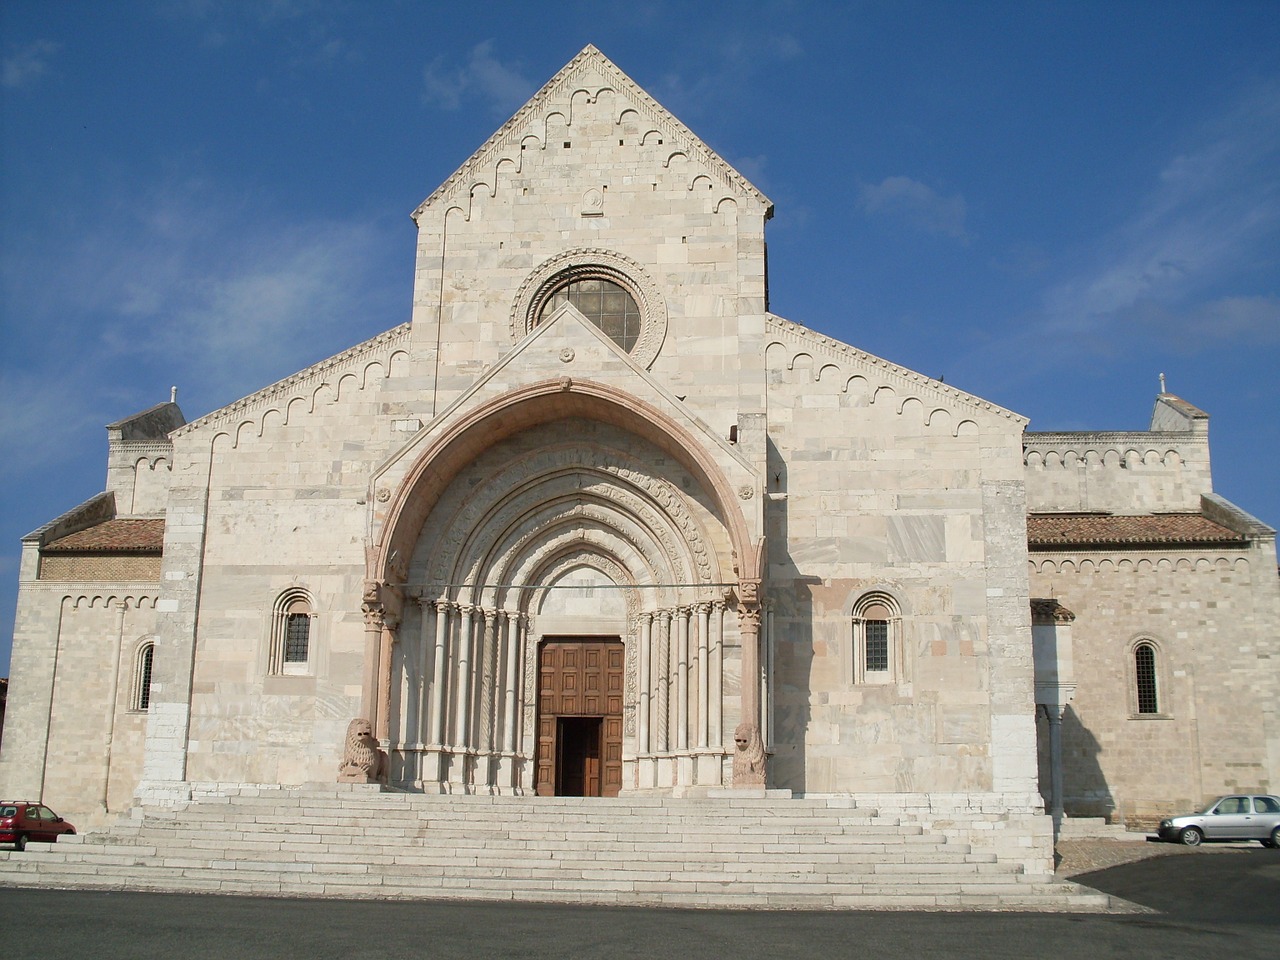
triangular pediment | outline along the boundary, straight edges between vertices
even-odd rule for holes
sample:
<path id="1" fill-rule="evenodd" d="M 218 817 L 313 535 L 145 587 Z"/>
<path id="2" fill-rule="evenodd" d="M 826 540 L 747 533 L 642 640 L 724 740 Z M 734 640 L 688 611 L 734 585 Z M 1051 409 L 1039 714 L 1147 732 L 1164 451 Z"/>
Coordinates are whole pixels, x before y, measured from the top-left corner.
<path id="1" fill-rule="evenodd" d="M 580 131 L 581 125 L 575 128 L 575 113 L 608 93 L 614 97 L 613 121 L 616 128 L 627 126 L 637 145 L 645 148 L 650 162 L 668 167 L 677 162 L 687 162 L 696 168 L 689 178 L 691 184 L 700 177 L 732 197 L 748 197 L 767 209 L 773 207 L 769 199 L 595 47 L 590 44 L 556 74 L 412 214 L 415 221 L 430 208 L 453 196 L 467 197 L 475 186 L 496 184 L 500 165 L 514 165 L 517 171 L 523 168 L 522 152 L 561 148 L 561 144 L 552 142 L 549 135 L 555 130 Z"/>
<path id="2" fill-rule="evenodd" d="M 379 476 L 395 473 L 396 466 L 412 459 L 413 452 L 476 408 L 533 384 L 560 380 L 569 391 L 575 382 L 587 381 L 607 386 L 649 405 L 679 423 L 725 465 L 733 464 L 729 471 L 733 483 L 753 485 L 759 481 L 756 471 L 729 440 L 692 412 L 686 404 L 570 304 L 566 302 L 528 334 L 377 471 Z"/>

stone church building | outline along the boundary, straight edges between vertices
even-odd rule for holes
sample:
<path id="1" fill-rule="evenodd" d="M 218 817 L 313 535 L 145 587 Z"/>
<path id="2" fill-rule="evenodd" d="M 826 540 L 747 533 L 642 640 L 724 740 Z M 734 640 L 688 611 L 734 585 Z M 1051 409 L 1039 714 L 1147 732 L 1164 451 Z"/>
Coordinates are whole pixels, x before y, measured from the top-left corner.
<path id="1" fill-rule="evenodd" d="M 871 799 L 883 808 L 928 809 L 975 833 L 999 827 L 1009 849 L 1043 844 L 1052 811 L 1137 822 L 1226 791 L 1280 788 L 1280 597 L 1274 531 L 1212 493 L 1206 414 L 1163 392 L 1146 433 L 1027 433 L 1027 418 L 771 313 L 764 242 L 772 203 L 593 47 L 585 48 L 420 206 L 411 321 L 188 424 L 174 401 L 110 424 L 106 490 L 24 538 L 12 681 L 0 767 L 0 794 L 43 799 L 80 826 L 226 784 L 333 784 L 352 720 L 364 720 L 386 756 L 390 787 L 437 794 L 735 796 L 837 795 Z"/>

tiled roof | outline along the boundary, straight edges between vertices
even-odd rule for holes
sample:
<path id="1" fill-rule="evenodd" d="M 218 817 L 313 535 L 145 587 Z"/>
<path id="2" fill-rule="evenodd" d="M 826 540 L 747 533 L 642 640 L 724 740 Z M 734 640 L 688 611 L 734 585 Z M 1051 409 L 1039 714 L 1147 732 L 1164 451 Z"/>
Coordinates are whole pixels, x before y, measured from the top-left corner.
<path id="1" fill-rule="evenodd" d="M 162 551 L 165 521 L 161 519 L 112 519 L 50 542 L 44 546 L 43 552 L 90 553 L 112 553 L 119 552 L 142 553 L 158 553 Z"/>
<path id="2" fill-rule="evenodd" d="M 1092 515 L 1061 515 L 1033 515 L 1028 518 L 1028 541 L 1032 549 L 1066 545 L 1102 545 L 1204 543 L 1244 543 L 1248 537 L 1197 514 L 1167 514 L 1136 516 Z"/>

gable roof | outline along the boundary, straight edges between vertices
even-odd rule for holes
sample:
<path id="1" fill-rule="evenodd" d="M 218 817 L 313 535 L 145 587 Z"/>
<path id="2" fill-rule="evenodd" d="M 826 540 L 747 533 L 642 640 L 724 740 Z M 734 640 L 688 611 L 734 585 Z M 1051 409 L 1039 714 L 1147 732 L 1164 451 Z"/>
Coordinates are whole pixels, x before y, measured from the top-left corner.
<path id="1" fill-rule="evenodd" d="M 43 548 L 43 553 L 137 553 L 158 554 L 162 552 L 165 522 L 162 518 L 136 519 L 117 519 L 109 520 L 49 542 Z"/>
<path id="2" fill-rule="evenodd" d="M 476 180 L 488 181 L 492 169 L 508 152 L 514 159 L 528 130 L 529 121 L 548 111 L 552 103 L 570 99 L 575 91 L 584 90 L 593 98 L 606 89 L 621 93 L 638 113 L 663 132 L 665 141 L 672 144 L 672 153 L 682 153 L 705 166 L 736 194 L 751 196 L 766 208 L 766 216 L 771 215 L 772 204 L 765 195 L 629 77 L 593 45 L 589 44 L 550 79 L 457 170 L 415 209 L 411 217 L 416 221 L 424 211 L 459 188 L 468 191 Z"/>

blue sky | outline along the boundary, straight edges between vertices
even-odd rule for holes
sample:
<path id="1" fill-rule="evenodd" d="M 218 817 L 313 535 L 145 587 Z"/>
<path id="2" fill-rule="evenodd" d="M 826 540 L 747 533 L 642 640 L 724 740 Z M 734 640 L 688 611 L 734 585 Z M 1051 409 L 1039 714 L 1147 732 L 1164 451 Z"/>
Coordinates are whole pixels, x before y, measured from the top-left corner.
<path id="1" fill-rule="evenodd" d="M 7 0 L 0 8 L 0 449 L 0 675 L 8 658 L 21 536 L 104 488 L 106 423 L 167 399 L 173 383 L 190 420 L 409 318 L 414 236 L 408 213 L 584 44 L 593 43 L 764 191 L 777 205 L 768 233 L 773 312 L 1029 415 L 1032 429 L 1145 429 L 1162 371 L 1172 391 L 1210 412 L 1216 490 L 1274 526 L 1280 522 L 1280 7 L 1275 2 L 851 3 L 497 3 L 163 0 L 130 3 Z"/>

